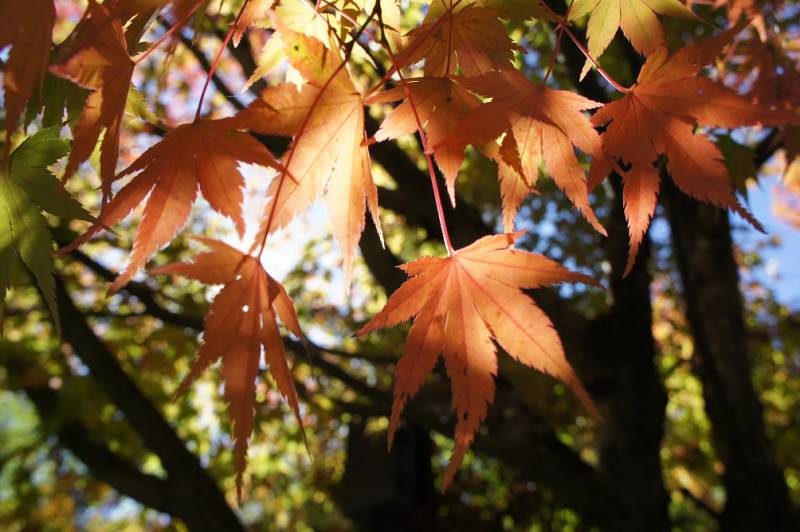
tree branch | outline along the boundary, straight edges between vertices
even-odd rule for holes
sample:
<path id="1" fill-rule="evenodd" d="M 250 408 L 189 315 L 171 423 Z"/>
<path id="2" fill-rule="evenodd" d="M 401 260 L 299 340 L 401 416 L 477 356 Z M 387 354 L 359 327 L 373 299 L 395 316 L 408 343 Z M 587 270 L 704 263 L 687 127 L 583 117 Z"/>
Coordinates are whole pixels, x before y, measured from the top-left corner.
<path id="1" fill-rule="evenodd" d="M 191 529 L 200 531 L 243 530 L 241 523 L 226 501 L 215 482 L 202 467 L 197 458 L 190 452 L 156 408 L 123 370 L 114 356 L 96 335 L 72 300 L 62 280 L 56 277 L 56 293 L 64 340 L 71 345 L 76 354 L 89 369 L 96 382 L 120 410 L 148 448 L 157 455 L 168 474 L 169 495 L 179 506 L 175 515 L 185 522 Z"/>
<path id="2" fill-rule="evenodd" d="M 60 394 L 47 385 L 47 379 L 21 379 L 21 387 L 33 403 L 44 425 L 52 430 L 58 438 L 60 444 L 69 450 L 88 467 L 92 474 L 101 481 L 107 483 L 118 492 L 129 497 L 152 509 L 171 515 L 177 515 L 179 510 L 170 496 L 170 489 L 167 481 L 154 475 L 144 473 L 128 461 L 93 439 L 90 430 L 76 417 L 71 416 L 65 419 L 59 415 L 64 410 L 58 407 L 61 400 Z M 4 366 L 15 376 L 24 375 L 30 376 L 45 371 L 27 362 L 25 357 L 15 353 L 6 352 Z"/>

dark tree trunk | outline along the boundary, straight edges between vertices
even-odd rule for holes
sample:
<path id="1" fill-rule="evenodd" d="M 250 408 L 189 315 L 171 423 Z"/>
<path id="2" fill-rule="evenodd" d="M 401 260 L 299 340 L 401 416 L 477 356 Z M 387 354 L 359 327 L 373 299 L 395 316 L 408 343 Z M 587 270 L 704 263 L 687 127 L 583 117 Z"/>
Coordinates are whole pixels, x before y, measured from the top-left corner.
<path id="1" fill-rule="evenodd" d="M 712 206 L 700 203 L 684 195 L 668 181 L 663 195 L 671 228 L 674 253 L 682 282 L 686 313 L 694 339 L 694 367 L 702 382 L 707 414 L 712 423 L 712 437 L 718 454 L 725 467 L 723 480 L 728 498 L 720 521 L 724 530 L 743 531 L 765 530 L 776 531 L 799 530 L 800 524 L 789 501 L 783 475 L 775 460 L 764 426 L 762 408 L 752 382 L 743 305 L 728 213 Z"/>
<path id="2" fill-rule="evenodd" d="M 668 497 L 663 481 L 660 454 L 667 397 L 655 363 L 656 350 L 652 332 L 652 310 L 650 296 L 651 277 L 648 270 L 649 240 L 645 240 L 634 268 L 626 278 L 622 277 L 628 250 L 627 231 L 621 198 L 621 185 L 617 176 L 612 176 L 615 194 L 608 230 L 610 236 L 606 242 L 607 256 L 612 264 L 610 287 L 613 303 L 609 313 L 597 319 L 592 326 L 595 371 L 604 372 L 609 393 L 598 393 L 601 409 L 606 417 L 599 430 L 600 468 L 609 487 L 619 493 L 626 508 L 627 519 L 624 524 L 626 530 L 670 531 L 670 523 L 667 511 Z"/>
<path id="3" fill-rule="evenodd" d="M 406 424 L 398 430 L 391 453 L 386 452 L 386 433 L 367 434 L 364 422 L 349 424 L 345 472 L 337 498 L 342 509 L 353 521 L 359 530 L 381 532 L 398 532 L 406 530 L 431 530 L 436 528 L 436 498 L 431 460 L 433 444 L 427 430 L 412 423 Z"/>

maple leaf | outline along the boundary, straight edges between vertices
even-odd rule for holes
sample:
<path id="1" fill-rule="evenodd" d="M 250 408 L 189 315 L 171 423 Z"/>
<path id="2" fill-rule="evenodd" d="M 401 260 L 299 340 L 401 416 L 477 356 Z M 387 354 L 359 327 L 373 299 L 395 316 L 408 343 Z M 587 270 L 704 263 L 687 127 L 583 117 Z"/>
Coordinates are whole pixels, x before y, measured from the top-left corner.
<path id="1" fill-rule="evenodd" d="M 267 235 L 287 225 L 292 219 L 311 205 L 319 196 L 323 196 L 329 210 L 334 235 L 343 253 L 346 285 L 350 280 L 354 250 L 365 225 L 365 212 L 368 204 L 375 226 L 380 229 L 377 206 L 377 189 L 372 179 L 371 166 L 364 128 L 364 101 L 353 84 L 345 64 L 319 41 L 289 29 L 276 21 L 290 64 L 299 71 L 307 82 L 299 89 L 293 84 L 285 83 L 265 89 L 257 100 L 237 116 L 237 124 L 260 133 L 295 137 L 283 158 L 286 173 L 273 180 L 268 190 L 269 199 L 265 207 L 265 215 L 256 240 L 263 242 Z"/>
<path id="2" fill-rule="evenodd" d="M 736 43 L 735 50 L 736 63 L 735 67 L 736 83 L 745 86 L 749 86 L 747 94 L 760 104 L 766 106 L 782 107 L 788 111 L 800 107 L 800 66 L 790 53 L 799 46 L 781 35 L 774 35 L 763 41 L 754 34 Z"/>
<path id="3" fill-rule="evenodd" d="M 338 1 L 333 2 L 334 8 L 330 10 L 326 9 L 318 10 L 303 0 L 282 0 L 275 5 L 274 11 L 281 24 L 293 31 L 300 32 L 321 42 L 327 42 L 331 35 L 336 33 L 335 29 L 339 26 L 336 14 L 336 7 L 341 8 Z"/>
<path id="4" fill-rule="evenodd" d="M 761 0 L 717 0 L 712 3 L 713 8 L 727 7 L 728 22 L 732 26 L 740 22 L 744 16 L 758 33 L 761 40 L 767 40 L 767 30 L 764 15 L 761 11 L 759 4 Z"/>
<path id="5" fill-rule="evenodd" d="M 504 231 L 510 233 L 514 231 L 516 216 L 523 201 L 530 193 L 540 194 L 530 183 L 520 171 L 517 162 L 508 163 L 506 159 L 515 157 L 513 155 L 504 157 L 501 152 L 509 147 L 509 142 L 500 147 L 495 142 L 491 142 L 481 148 L 481 152 L 497 164 L 497 173 L 502 203 L 502 216 Z"/>
<path id="6" fill-rule="evenodd" d="M 236 24 L 233 36 L 233 42 L 237 47 L 241 39 L 247 29 L 260 22 L 268 18 L 268 13 L 273 7 L 275 0 L 250 0 L 243 10 Z"/>
<path id="7" fill-rule="evenodd" d="M 19 269 L 20 264 L 30 272 L 44 298 L 58 330 L 60 326 L 56 303 L 52 252 L 54 245 L 43 211 L 65 219 L 92 219 L 78 202 L 69 195 L 47 168 L 67 154 L 70 143 L 58 137 L 59 126 L 43 129 L 27 139 L 11 154 L 7 168 L 0 167 L 0 323 L 2 325 L 3 303 L 15 269 Z"/>
<path id="8" fill-rule="evenodd" d="M 443 490 L 449 485 L 494 397 L 494 377 L 497 371 L 496 349 L 492 338 L 511 356 L 524 364 L 556 377 L 567 384 L 590 412 L 596 413 L 595 407 L 565 357 L 559 337 L 548 317 L 522 290 L 568 281 L 596 284 L 593 279 L 570 271 L 541 255 L 513 249 L 512 245 L 522 232 L 485 237 L 445 258 L 425 257 L 400 267 L 413 277 L 392 294 L 383 310 L 357 332 L 359 336 L 415 318 L 397 367 L 389 435 L 390 446 L 406 402 L 416 394 L 442 353 L 450 380 L 456 417 L 455 450 L 443 481 Z"/>
<path id="9" fill-rule="evenodd" d="M 407 34 L 405 47 L 397 54 L 394 68 L 398 69 L 425 60 L 424 75 L 432 77 L 446 77 L 456 72 L 458 66 L 464 75 L 471 76 L 482 74 L 494 68 L 509 66 L 516 48 L 498 17 L 504 12 L 499 9 L 490 9 L 474 6 L 467 2 L 459 2 L 448 0 L 446 5 L 439 0 L 440 9 L 429 11 L 421 25 Z"/>
<path id="10" fill-rule="evenodd" d="M 3 79 L 5 107 L 5 127 L 8 137 L 14 131 L 28 101 L 38 86 L 43 80 L 50 54 L 52 34 L 55 21 L 55 9 L 53 0 L 32 0 L 30 1 L 3 1 L 0 5 L 0 49 L 11 44 L 11 49 L 4 67 Z"/>
<path id="11" fill-rule="evenodd" d="M 556 22 L 560 19 L 543 0 L 476 0 L 474 1 L 464 2 L 480 7 L 502 10 L 501 17 L 513 20 L 526 20 L 531 18 L 535 18 L 544 21 Z M 442 4 L 442 0 L 439 0 L 438 4 Z"/>
<path id="12" fill-rule="evenodd" d="M 224 288 L 215 296 L 205 321 L 203 340 L 193 365 L 177 391 L 177 395 L 184 394 L 194 380 L 216 361 L 222 359 L 221 376 L 225 385 L 224 395 L 233 424 L 233 432 L 237 493 L 238 499 L 242 500 L 242 478 L 246 463 L 248 440 L 253 431 L 256 387 L 262 352 L 279 392 L 288 401 L 302 432 L 303 426 L 298 399 L 276 317 L 294 335 L 302 339 L 303 335 L 291 300 L 283 287 L 264 270 L 258 258 L 244 254 L 223 242 L 197 236 L 211 251 L 199 254 L 191 264 L 177 263 L 153 269 L 152 274 L 179 275 L 194 279 L 206 284 L 222 284 Z"/>
<path id="13" fill-rule="evenodd" d="M 232 219 L 239 234 L 243 235 L 245 229 L 242 213 L 244 179 L 237 167 L 239 163 L 251 163 L 281 169 L 279 164 L 265 147 L 248 133 L 230 130 L 235 126 L 230 119 L 214 120 L 201 119 L 191 123 L 183 124 L 172 130 L 158 143 L 151 147 L 114 179 L 119 179 L 131 174 L 138 173 L 102 209 L 96 223 L 83 235 L 61 251 L 63 253 L 78 247 L 100 231 L 121 221 L 147 197 L 142 220 L 135 238 L 132 254 L 127 268 L 111 285 L 109 291 L 114 292 L 123 287 L 158 249 L 169 242 L 188 219 L 198 188 L 214 210 Z"/>
<path id="14" fill-rule="evenodd" d="M 425 20 L 432 20 L 439 17 L 448 10 L 458 12 L 470 6 L 498 10 L 501 17 L 511 20 L 526 20 L 532 18 L 549 21 L 556 22 L 560 19 L 543 0 L 432 0 L 429 5 Z"/>
<path id="15" fill-rule="evenodd" d="M 108 0 L 103 4 L 110 7 L 125 26 L 127 42 L 131 45 L 135 45 L 147 29 L 151 21 L 156 14 L 173 23 L 172 34 L 178 31 L 189 22 L 190 17 L 209 0 Z"/>
<path id="16" fill-rule="evenodd" d="M 109 197 L 114 177 L 119 150 L 119 134 L 135 63 L 129 57 L 121 23 L 105 5 L 90 2 L 85 16 L 73 31 L 73 39 L 64 58 L 49 68 L 51 72 L 75 83 L 79 86 L 92 91 L 87 99 L 79 122 L 74 129 L 74 144 L 64 172 L 63 180 L 69 179 L 83 162 L 90 158 L 101 132 L 106 131 L 101 145 L 100 174 L 104 199 Z"/>
<path id="17" fill-rule="evenodd" d="M 645 55 L 649 55 L 665 44 L 664 33 L 656 14 L 687 18 L 695 17 L 691 10 L 678 0 L 575 0 L 569 15 L 570 20 L 577 20 L 590 13 L 587 29 L 589 53 L 596 59 L 605 51 L 619 28 L 636 50 Z"/>
<path id="18" fill-rule="evenodd" d="M 378 142 L 417 132 L 417 116 L 425 129 L 428 142 L 431 146 L 440 146 L 434 153 L 435 158 L 446 179 L 447 187 L 451 200 L 455 205 L 455 182 L 464 157 L 463 147 L 444 145 L 440 145 L 459 122 L 480 105 L 481 101 L 451 78 L 424 77 L 407 79 L 405 84 L 371 96 L 366 100 L 369 104 L 406 100 L 388 114 L 375 136 Z M 414 105 L 405 97 L 407 87 Z"/>
<path id="19" fill-rule="evenodd" d="M 591 186 L 596 185 L 612 168 L 611 156 L 626 169 L 619 169 L 623 180 L 623 199 L 630 232 L 630 250 L 625 272 L 629 272 L 655 209 L 659 185 L 659 174 L 655 164 L 661 153 L 667 156 L 666 168 L 679 189 L 697 199 L 734 210 L 756 227 L 760 225 L 736 198 L 730 176 L 723 162 L 723 156 L 716 144 L 703 133 L 694 133 L 698 125 L 729 128 L 761 123 L 784 123 L 792 117 L 786 113 L 765 109 L 717 82 L 700 75 L 701 68 L 715 57 L 742 26 L 738 26 L 714 38 L 682 48 L 670 57 L 664 48 L 649 57 L 640 71 L 637 83 L 624 97 L 602 107 L 591 119 L 595 125 L 608 125 L 602 137 L 603 151 L 607 156 L 597 157 L 593 162 Z"/>
<path id="20" fill-rule="evenodd" d="M 371 3 L 370 10 L 374 7 L 374 0 L 330 0 L 310 2 L 306 0 L 281 0 L 275 2 L 271 16 L 272 20 L 278 19 L 284 28 L 297 32 L 325 43 L 331 42 L 335 43 L 331 48 L 336 49 L 345 42 L 347 35 L 353 28 L 353 21 L 363 13 L 368 3 Z M 397 0 L 379 0 L 383 7 L 389 6 Z M 389 14 L 388 10 L 383 13 Z"/>
<path id="21" fill-rule="evenodd" d="M 606 234 L 589 203 L 585 173 L 574 152 L 573 145 L 589 155 L 600 151 L 600 137 L 582 111 L 602 105 L 568 91 L 556 90 L 534 83 L 514 68 L 469 78 L 458 78 L 464 86 L 479 94 L 492 97 L 492 101 L 477 108 L 456 126 L 446 140 L 446 144 L 462 148 L 468 144 L 483 145 L 505 133 L 503 154 L 507 162 L 520 171 L 531 186 L 535 185 L 541 161 L 558 186 L 599 233 Z M 433 146 L 434 151 L 442 146 Z"/>
<path id="22" fill-rule="evenodd" d="M 134 17 L 144 18 L 148 18 L 161 9 L 167 7 L 171 7 L 171 13 L 178 23 L 185 23 L 194 9 L 207 0 L 115 0 L 114 7 L 119 14 L 123 22 L 127 22 Z"/>

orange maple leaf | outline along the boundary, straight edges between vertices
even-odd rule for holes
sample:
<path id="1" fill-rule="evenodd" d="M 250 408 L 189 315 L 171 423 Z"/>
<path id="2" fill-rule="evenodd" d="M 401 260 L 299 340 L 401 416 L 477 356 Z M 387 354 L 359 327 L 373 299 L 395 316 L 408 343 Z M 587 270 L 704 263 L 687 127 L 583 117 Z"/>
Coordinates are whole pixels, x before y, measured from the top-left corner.
<path id="1" fill-rule="evenodd" d="M 135 238 L 132 254 L 127 268 L 112 284 L 109 290 L 113 292 L 124 286 L 155 252 L 170 241 L 187 220 L 197 193 L 198 187 L 213 209 L 233 220 L 240 236 L 245 229 L 242 213 L 244 179 L 237 167 L 240 162 L 262 165 L 278 169 L 282 168 L 267 149 L 248 133 L 230 130 L 235 126 L 230 119 L 201 120 L 181 125 L 167 133 L 163 139 L 144 153 L 132 164 L 118 175 L 115 179 L 139 172 L 103 208 L 94 225 L 82 236 L 61 251 L 63 253 L 78 247 L 100 231 L 121 221 L 148 196 L 142 220 Z"/>
<path id="2" fill-rule="evenodd" d="M 191 264 L 177 263 L 154 269 L 152 273 L 190 277 L 206 284 L 223 284 L 223 288 L 215 297 L 205 320 L 203 340 L 191 369 L 180 385 L 177 395 L 184 394 L 194 380 L 218 359 L 222 360 L 221 372 L 229 414 L 233 422 L 233 435 L 237 491 L 238 499 L 242 499 L 242 478 L 246 463 L 248 440 L 253 430 L 256 384 L 262 352 L 279 392 L 288 402 L 303 432 L 303 427 L 298 398 L 277 322 L 276 316 L 290 332 L 302 339 L 303 335 L 291 300 L 283 287 L 265 271 L 257 258 L 245 254 L 217 240 L 197 238 L 212 250 L 199 254 Z"/>
<path id="3" fill-rule="evenodd" d="M 771 35 L 764 41 L 752 33 L 735 44 L 735 60 L 735 67 L 731 70 L 727 70 L 726 74 L 736 74 L 736 83 L 748 87 L 747 94 L 760 104 L 766 106 L 780 107 L 790 111 L 800 107 L 800 66 L 792 56 L 794 50 L 798 45 L 784 35 Z"/>
<path id="4" fill-rule="evenodd" d="M 183 24 L 186 22 L 195 8 L 205 0 L 115 0 L 114 6 L 123 22 L 127 22 L 134 17 L 141 17 L 148 18 L 161 9 L 166 7 L 170 7 L 171 14 L 176 23 Z"/>
<path id="5" fill-rule="evenodd" d="M 599 233 L 606 234 L 589 203 L 586 175 L 574 152 L 573 145 L 589 155 L 600 151 L 600 137 L 582 111 L 602 105 L 572 92 L 551 89 L 543 85 L 533 83 L 516 69 L 507 69 L 469 78 L 459 78 L 462 84 L 474 92 L 492 97 L 492 101 L 477 108 L 464 119 L 445 140 L 446 144 L 462 148 L 468 144 L 481 146 L 507 132 L 501 154 L 508 163 L 519 171 L 532 187 L 537 182 L 541 161 L 558 186 Z M 434 146 L 434 151 L 442 146 Z"/>
<path id="6" fill-rule="evenodd" d="M 5 130 L 8 136 L 14 131 L 28 101 L 42 81 L 48 64 L 51 47 L 52 32 L 55 21 L 55 9 L 53 0 L 33 0 L 29 1 L 3 1 L 0 5 L 0 49 L 12 45 L 4 70 Z"/>
<path id="7" fill-rule="evenodd" d="M 454 74 L 458 66 L 464 75 L 473 76 L 485 73 L 492 69 L 510 66 L 514 50 L 518 48 L 511 40 L 498 17 L 505 13 L 500 9 L 492 9 L 474 6 L 471 2 L 456 0 L 437 0 L 438 9 L 430 9 L 422 24 L 407 34 L 405 47 L 397 54 L 395 68 L 402 68 L 425 60 L 424 72 L 426 76 L 437 77 L 446 77 Z"/>
<path id="8" fill-rule="evenodd" d="M 756 227 L 761 226 L 736 198 L 732 181 L 723 161 L 724 157 L 715 143 L 702 133 L 694 133 L 698 125 L 729 128 L 761 123 L 784 123 L 792 118 L 788 113 L 769 110 L 756 104 L 719 83 L 700 75 L 701 68 L 715 57 L 741 27 L 739 26 L 713 38 L 682 48 L 670 57 L 664 48 L 649 57 L 640 72 L 637 83 L 624 97 L 602 107 L 592 118 L 594 125 L 608 125 L 602 139 L 604 155 L 593 160 L 590 185 L 594 186 L 612 170 L 613 164 L 609 156 L 621 164 L 620 172 L 623 180 L 623 199 L 630 232 L 630 248 L 625 273 L 629 272 L 655 209 L 659 185 L 659 172 L 654 165 L 661 154 L 667 154 L 666 168 L 679 189 L 697 199 L 734 210 Z"/>
<path id="9" fill-rule="evenodd" d="M 767 23 L 764 12 L 762 12 L 761 0 L 715 0 L 712 4 L 712 8 L 718 9 L 724 7 L 727 9 L 727 17 L 730 25 L 734 25 L 740 22 L 743 17 L 747 19 L 752 26 L 756 29 L 760 39 L 765 41 L 768 35 L 767 28 Z"/>
<path id="10" fill-rule="evenodd" d="M 425 21 L 434 20 L 448 11 L 458 12 L 469 7 L 492 9 L 500 12 L 500 17 L 509 20 L 520 21 L 534 18 L 545 21 L 558 22 L 561 18 L 552 11 L 544 0 L 431 0 L 427 9 Z"/>
<path id="11" fill-rule="evenodd" d="M 375 226 L 380 229 L 377 206 L 377 189 L 372 179 L 371 166 L 364 128 L 364 101 L 351 80 L 346 64 L 319 41 L 288 29 L 274 18 L 291 65 L 299 71 L 307 82 L 299 90 L 294 84 L 286 83 L 264 89 L 260 98 L 237 116 L 237 124 L 260 133 L 295 137 L 282 160 L 287 171 L 270 184 L 264 218 L 255 243 L 264 242 L 267 235 L 287 225 L 292 219 L 310 206 L 319 196 L 323 196 L 329 210 L 334 235 L 341 248 L 344 258 L 344 272 L 347 285 L 351 275 L 354 251 L 365 225 L 365 211 L 368 204 Z"/>
<path id="12" fill-rule="evenodd" d="M 250 0 L 243 10 L 237 21 L 233 36 L 234 45 L 238 46 L 245 32 L 252 26 L 268 18 L 268 14 L 276 0 Z"/>
<path id="13" fill-rule="evenodd" d="M 455 182 L 464 157 L 463 147 L 444 145 L 440 145 L 459 122 L 481 104 L 480 100 L 474 95 L 450 78 L 424 77 L 405 80 L 406 87 L 399 86 L 371 96 L 366 101 L 370 104 L 406 100 L 387 115 L 374 137 L 378 142 L 417 132 L 417 124 L 414 108 L 422 125 L 425 126 L 426 135 L 429 145 L 440 147 L 434 151 L 435 159 L 445 177 L 451 201 L 455 204 Z M 406 88 L 410 91 L 413 106 L 406 96 Z"/>
<path id="14" fill-rule="evenodd" d="M 424 257 L 401 267 L 413 277 L 392 294 L 383 310 L 356 334 L 361 335 L 414 318 L 396 373 L 393 404 L 389 430 L 389 447 L 406 402 L 416 394 L 442 353 L 451 382 L 454 408 L 457 418 L 454 453 L 443 481 L 443 490 L 449 485 L 494 397 L 494 377 L 497 371 L 496 349 L 492 338 L 516 360 L 560 379 L 569 386 L 590 412 L 597 414 L 594 405 L 565 357 L 560 339 L 548 317 L 522 290 L 568 281 L 597 284 L 592 278 L 570 271 L 541 255 L 512 249 L 512 244 L 522 233 L 487 236 L 445 258 Z"/>
<path id="15" fill-rule="evenodd" d="M 501 18 L 513 20 L 526 20 L 531 18 L 535 18 L 543 21 L 558 22 L 561 18 L 554 13 L 544 0 L 468 0 L 462 4 L 502 10 Z M 436 2 L 432 4 L 428 11 L 436 9 Z M 444 5 L 444 2 L 449 0 L 437 0 L 439 5 Z"/>
<path id="16" fill-rule="evenodd" d="M 108 199 L 115 173 L 119 150 L 119 134 L 135 63 L 129 57 L 121 21 L 104 5 L 90 2 L 84 17 L 73 31 L 73 36 L 64 58 L 49 68 L 51 72 L 93 92 L 87 98 L 79 123 L 74 127 L 74 140 L 63 178 L 68 180 L 83 162 L 91 156 L 101 132 L 105 129 L 105 134 L 101 145 L 100 174 L 104 199 Z"/>
<path id="17" fill-rule="evenodd" d="M 513 160 L 517 156 L 513 154 L 504 156 L 502 152 L 509 149 L 510 143 L 499 146 L 495 142 L 491 142 L 481 148 L 482 153 L 496 163 L 498 179 L 502 204 L 502 216 L 504 231 L 509 233 L 514 231 L 516 216 L 523 201 L 531 193 L 538 195 L 539 193 L 519 170 L 519 165 L 515 160 L 510 165 L 505 159 Z"/>

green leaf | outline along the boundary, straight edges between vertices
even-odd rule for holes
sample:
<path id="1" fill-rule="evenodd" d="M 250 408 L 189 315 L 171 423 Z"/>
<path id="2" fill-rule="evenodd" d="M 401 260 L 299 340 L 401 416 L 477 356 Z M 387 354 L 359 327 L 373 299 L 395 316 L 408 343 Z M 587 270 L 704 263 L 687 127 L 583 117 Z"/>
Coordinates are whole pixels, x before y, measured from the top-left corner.
<path id="1" fill-rule="evenodd" d="M 140 91 L 133 85 L 131 85 L 129 91 L 128 98 L 126 101 L 125 114 L 138 121 L 141 120 L 152 123 L 158 123 L 158 118 L 151 110 L 146 100 Z"/>
<path id="2" fill-rule="evenodd" d="M 7 213 L 7 209 L 5 205 L 4 196 L 0 195 L 0 327 L 2 327 L 5 309 L 5 300 L 7 292 L 11 285 L 12 275 L 17 258 L 11 231 L 10 219 Z"/>
<path id="3" fill-rule="evenodd" d="M 91 216 L 77 201 L 72 198 L 48 168 L 68 153 L 70 143 L 59 137 L 61 126 L 53 126 L 41 130 L 27 139 L 11 154 L 7 168 L 0 167 L 0 290 L 4 302 L 7 289 L 11 286 L 13 267 L 21 262 L 29 271 L 40 290 L 50 311 L 60 335 L 60 327 L 55 296 L 54 263 L 52 253 L 54 246 L 50 231 L 42 210 L 63 218 L 92 220 Z M 0 303 L 0 320 L 5 306 Z"/>
<path id="4" fill-rule="evenodd" d="M 718 137 L 717 144 L 724 157 L 724 162 L 731 176 L 736 190 L 746 197 L 747 195 L 747 180 L 758 176 L 758 171 L 755 165 L 755 151 L 750 147 L 737 143 L 730 136 L 727 135 Z"/>
<path id="5" fill-rule="evenodd" d="M 11 248 L 10 241 L 24 264 L 29 269 L 41 291 L 59 332 L 60 328 L 55 295 L 54 266 L 52 254 L 53 246 L 52 239 L 45 219 L 40 210 L 16 184 L 6 175 L 0 172 L 0 218 L 4 218 L 0 226 L 0 232 L 4 233 L 0 239 L 0 245 L 5 245 L 2 255 L 7 257 Z"/>
<path id="6" fill-rule="evenodd" d="M 26 177 L 27 173 L 45 169 L 67 155 L 69 151 L 69 141 L 59 138 L 59 127 L 55 126 L 43 129 L 26 139 L 14 152 L 11 157 L 10 167 L 12 174 Z"/>
<path id="7" fill-rule="evenodd" d="M 29 102 L 25 118 L 26 126 L 33 122 L 37 115 L 42 112 L 42 123 L 43 127 L 57 126 L 62 125 L 66 110 L 67 121 L 73 120 L 79 116 L 82 110 L 89 91 L 69 81 L 46 72 L 41 94 L 36 90 Z"/>
<path id="8" fill-rule="evenodd" d="M 24 191 L 30 199 L 42 209 L 54 215 L 67 219 L 80 219 L 93 222 L 93 217 L 66 191 L 62 185 L 47 168 L 63 157 L 69 152 L 69 142 L 59 137 L 60 126 L 44 128 L 24 141 L 11 155 L 10 168 L 11 177 L 15 184 Z"/>

